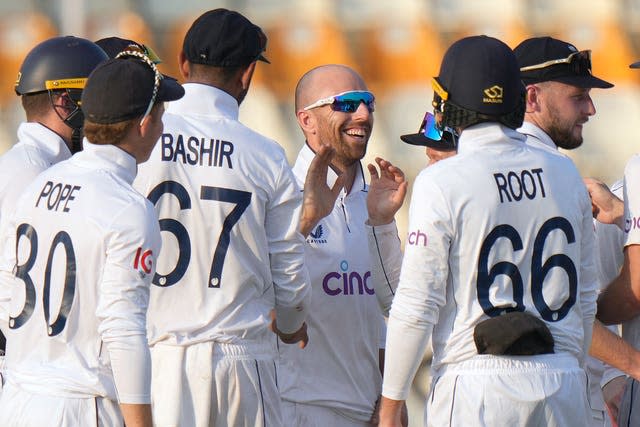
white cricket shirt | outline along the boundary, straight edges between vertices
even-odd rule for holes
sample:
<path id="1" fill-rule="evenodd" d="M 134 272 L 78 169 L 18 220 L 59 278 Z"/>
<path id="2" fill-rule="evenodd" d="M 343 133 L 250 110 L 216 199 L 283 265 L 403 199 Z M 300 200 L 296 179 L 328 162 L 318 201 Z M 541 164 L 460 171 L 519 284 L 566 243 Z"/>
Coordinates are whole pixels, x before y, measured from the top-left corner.
<path id="1" fill-rule="evenodd" d="M 623 184 L 624 212 L 624 247 L 640 243 L 640 155 L 636 154 L 630 158 L 625 167 Z M 622 335 L 624 339 L 636 348 L 640 348 L 640 319 L 637 318 L 623 324 L 622 331 Z M 618 257 L 623 254 L 617 253 Z"/>
<path id="2" fill-rule="evenodd" d="M 275 307 L 278 314 L 278 328 L 286 332 L 298 330 L 305 318 L 310 289 L 308 274 L 304 265 L 304 239 L 298 230 L 302 197 L 282 148 L 275 142 L 255 132 L 238 122 L 238 104 L 234 98 L 219 89 L 201 84 L 189 83 L 184 85 L 185 97 L 169 104 L 163 117 L 164 131 L 148 162 L 142 164 L 134 185 L 156 205 L 162 233 L 163 246 L 152 288 L 148 319 L 150 345 L 159 343 L 183 345 L 207 341 L 266 346 L 262 351 L 274 353 L 269 313 Z"/>
<path id="3" fill-rule="evenodd" d="M 477 354 L 472 332 L 478 323 L 507 309 L 523 309 L 545 321 L 555 339 L 555 353 L 569 353 L 581 360 L 590 341 L 594 316 L 597 285 L 594 259 L 595 247 L 590 200 L 581 178 L 570 159 L 527 146 L 523 134 L 494 123 L 485 123 L 466 128 L 459 139 L 458 155 L 424 169 L 416 179 L 410 207 L 408 234 L 415 237 L 406 245 L 399 285 L 391 308 L 387 334 L 387 348 L 383 394 L 392 399 L 405 400 L 432 329 L 434 354 L 432 366 L 435 376 L 448 365 L 468 359 Z"/>
<path id="4" fill-rule="evenodd" d="M 57 134 L 46 127 L 38 123 L 25 122 L 20 125 L 17 133 L 19 141 L 0 157 L 0 235 L 2 235 L 8 217 L 13 211 L 17 201 L 25 189 L 39 173 L 45 170 L 54 164 L 71 157 L 71 152 L 63 139 Z M 0 265 L 0 276 L 10 274 L 14 265 Z M 0 302 L 10 299 L 10 294 L 3 294 L 0 288 Z M 15 252 L 15 248 L 5 245 L 1 251 L 9 250 L 9 256 Z M 5 318 L 4 313 L 0 313 L 0 317 Z M 7 325 L 0 325 L 3 329 Z"/>
<path id="5" fill-rule="evenodd" d="M 350 193 L 346 194 L 344 188 L 338 197 L 332 212 L 318 223 L 306 239 L 305 256 L 313 289 L 308 321 L 309 344 L 302 352 L 296 345 L 287 345 L 279 342 L 280 366 L 278 373 L 278 384 L 283 399 L 294 402 L 317 405 L 331 408 L 349 417 L 363 421 L 369 420 L 380 392 L 381 378 L 379 367 L 379 349 L 383 346 L 380 341 L 384 320 L 375 295 L 371 272 L 371 261 L 368 249 L 367 233 L 364 225 L 368 217 L 366 203 L 367 189 L 361 165 Z M 301 189 L 310 164 L 315 155 L 306 143 L 299 154 L 293 169 Z M 338 176 L 329 168 L 327 183 L 331 188 Z"/>
<path id="6" fill-rule="evenodd" d="M 150 403 L 150 359 L 145 337 L 145 323 L 150 281 L 155 269 L 154 256 L 159 252 L 160 238 L 158 224 L 152 205 L 131 187 L 136 171 L 136 159 L 113 145 L 92 145 L 85 141 L 84 150 L 68 160 L 53 166 L 38 176 L 24 192 L 9 223 L 19 244 L 11 262 L 17 264 L 13 281 L 1 281 L 0 286 L 12 288 L 12 297 L 8 308 L 7 351 L 6 360 L 8 380 L 31 392 L 70 397 L 103 396 L 126 403 Z M 110 361 L 115 358 L 122 362 L 115 366 Z"/>

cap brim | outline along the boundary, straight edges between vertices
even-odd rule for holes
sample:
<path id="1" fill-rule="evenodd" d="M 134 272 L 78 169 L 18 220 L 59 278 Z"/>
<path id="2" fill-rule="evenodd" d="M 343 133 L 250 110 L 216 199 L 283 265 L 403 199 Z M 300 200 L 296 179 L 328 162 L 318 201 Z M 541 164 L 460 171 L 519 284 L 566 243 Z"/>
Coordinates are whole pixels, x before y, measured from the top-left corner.
<path id="1" fill-rule="evenodd" d="M 423 133 L 416 133 L 412 134 L 401 135 L 400 139 L 406 143 L 413 145 L 420 146 L 424 146 L 443 151 L 450 151 L 455 150 L 455 145 L 453 139 L 449 133 L 445 133 L 442 140 L 434 140 L 430 138 L 425 137 Z"/>
<path id="2" fill-rule="evenodd" d="M 260 54 L 257 59 L 257 60 L 262 61 L 266 63 L 271 64 L 269 60 L 261 54 Z"/>
<path id="3" fill-rule="evenodd" d="M 635 62 L 629 65 L 629 68 L 631 68 L 635 69 L 640 68 L 640 61 L 636 61 L 638 62 Z"/>
<path id="4" fill-rule="evenodd" d="M 158 92 L 157 99 L 156 97 L 157 102 L 165 102 L 174 101 L 183 97 L 185 92 L 181 84 L 179 84 L 177 80 L 172 77 L 168 76 L 164 76 L 161 82 Z"/>
<path id="5" fill-rule="evenodd" d="M 600 88 L 605 89 L 614 87 L 614 85 L 606 81 L 591 75 L 582 75 L 580 76 L 571 76 L 557 77 L 549 80 L 567 84 L 578 87 L 583 88 Z"/>

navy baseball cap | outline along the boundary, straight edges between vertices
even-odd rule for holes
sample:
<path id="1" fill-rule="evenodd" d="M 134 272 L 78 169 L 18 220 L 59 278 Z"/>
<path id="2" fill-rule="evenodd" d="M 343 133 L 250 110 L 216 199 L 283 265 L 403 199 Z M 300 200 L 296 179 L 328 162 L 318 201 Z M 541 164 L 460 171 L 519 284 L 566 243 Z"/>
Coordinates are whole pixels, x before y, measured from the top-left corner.
<path id="1" fill-rule="evenodd" d="M 610 88 L 615 85 L 592 75 L 591 54 L 589 50 L 580 51 L 570 43 L 550 37 L 536 37 L 522 41 L 514 50 L 520 70 L 522 80 L 525 85 L 548 81 L 555 81 L 582 88 Z"/>
<path id="2" fill-rule="evenodd" d="M 447 127 L 441 131 L 437 128 L 434 116 L 428 111 L 421 123 L 418 133 L 402 135 L 399 137 L 404 142 L 412 145 L 429 147 L 441 151 L 451 151 L 456 149 L 456 139 L 453 130 Z"/>
<path id="3" fill-rule="evenodd" d="M 184 89 L 177 81 L 171 78 L 165 78 L 151 67 L 152 63 L 146 63 L 139 58 L 126 56 L 106 61 L 99 65 L 89 76 L 82 95 L 82 108 L 87 120 L 94 123 L 103 124 L 110 124 L 117 123 L 145 115 L 152 100 L 156 103 L 176 100 L 184 96 Z M 157 93 L 154 100 L 153 93 L 157 82 Z"/>
<path id="4" fill-rule="evenodd" d="M 146 55 L 150 60 L 156 64 L 158 64 L 162 62 L 156 53 L 149 47 L 145 45 L 129 39 L 125 39 L 118 37 L 106 37 L 94 42 L 105 51 L 110 58 L 115 58 L 120 53 L 127 50 L 137 51 Z"/>
<path id="5" fill-rule="evenodd" d="M 635 62 L 629 65 L 629 68 L 631 68 L 635 69 L 640 68 L 640 61 L 636 61 L 638 62 Z"/>
<path id="6" fill-rule="evenodd" d="M 513 52 L 506 44 L 496 38 L 482 35 L 463 38 L 452 44 L 446 52 L 441 64 L 439 75 L 432 79 L 432 85 L 435 92 L 443 101 L 452 103 L 462 108 L 482 114 L 493 116 L 501 116 L 516 110 L 524 92 L 524 87 L 520 79 L 519 67 Z"/>
<path id="7" fill-rule="evenodd" d="M 183 44 L 183 52 L 190 63 L 222 67 L 245 66 L 257 60 L 270 63 L 262 54 L 266 49 L 267 38 L 263 31 L 238 12 L 220 8 L 205 13 L 195 20 L 186 35 Z"/>

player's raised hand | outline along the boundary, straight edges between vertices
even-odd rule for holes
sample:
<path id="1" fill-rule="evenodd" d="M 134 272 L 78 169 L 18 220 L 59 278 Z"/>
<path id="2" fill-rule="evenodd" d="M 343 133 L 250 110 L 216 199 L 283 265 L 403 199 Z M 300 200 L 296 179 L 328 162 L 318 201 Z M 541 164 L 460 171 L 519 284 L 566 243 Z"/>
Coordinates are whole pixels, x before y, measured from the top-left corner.
<path id="1" fill-rule="evenodd" d="M 335 204 L 337 198 L 344 185 L 344 177 L 340 174 L 331 189 L 327 184 L 327 173 L 336 150 L 327 145 L 322 145 L 311 163 L 307 173 L 304 186 L 302 212 L 301 216 L 300 231 L 306 237 L 319 221 L 331 212 Z"/>
<path id="2" fill-rule="evenodd" d="M 296 331 L 292 333 L 285 333 L 281 331 L 277 328 L 277 324 L 275 312 L 273 309 L 270 314 L 271 320 L 270 329 L 279 336 L 281 341 L 287 344 L 293 344 L 298 343 L 299 349 L 304 349 L 308 343 L 309 339 L 307 331 L 307 325 L 305 321 L 300 328 Z"/>
<path id="3" fill-rule="evenodd" d="M 612 224 L 616 224 L 620 227 L 623 228 L 624 206 L 624 202 L 611 192 L 606 184 L 596 179 L 590 178 L 583 178 L 591 199 L 594 218 L 603 223 Z"/>
<path id="4" fill-rule="evenodd" d="M 367 199 L 367 205 L 369 217 L 368 223 L 373 226 L 387 224 L 393 221 L 394 216 L 403 204 L 406 194 L 408 185 L 403 171 L 386 160 L 378 157 L 375 160 L 380 170 L 379 172 L 375 165 L 371 164 L 367 165 L 370 175 L 370 184 Z"/>

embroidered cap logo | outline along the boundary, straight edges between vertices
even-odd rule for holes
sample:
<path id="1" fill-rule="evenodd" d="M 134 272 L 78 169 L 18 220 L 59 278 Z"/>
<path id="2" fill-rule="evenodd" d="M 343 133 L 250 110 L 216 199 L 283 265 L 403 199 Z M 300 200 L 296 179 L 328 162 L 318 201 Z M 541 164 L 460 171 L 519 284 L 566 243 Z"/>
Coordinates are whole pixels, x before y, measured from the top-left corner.
<path id="1" fill-rule="evenodd" d="M 503 89 L 500 85 L 495 85 L 491 87 L 483 90 L 484 95 L 483 99 L 483 103 L 497 104 L 501 104 L 503 101 Z"/>

